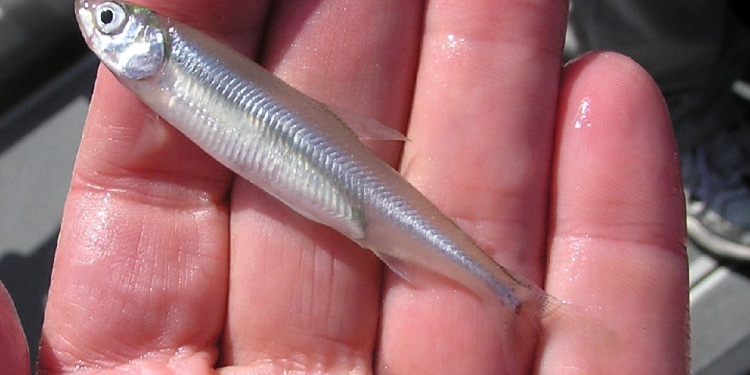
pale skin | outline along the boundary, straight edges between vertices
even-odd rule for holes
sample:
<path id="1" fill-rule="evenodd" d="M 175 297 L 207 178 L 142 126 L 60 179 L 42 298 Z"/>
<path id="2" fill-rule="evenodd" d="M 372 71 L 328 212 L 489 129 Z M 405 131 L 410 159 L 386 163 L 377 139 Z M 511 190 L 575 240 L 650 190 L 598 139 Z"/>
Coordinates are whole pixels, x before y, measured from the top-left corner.
<path id="1" fill-rule="evenodd" d="M 410 284 L 383 267 L 377 258 L 333 231 L 307 221 L 245 181 L 236 178 L 148 110 L 104 69 L 100 70 L 65 209 L 46 313 L 38 369 L 41 374 L 269 374 L 294 373 L 359 374 L 687 374 L 687 273 L 684 246 L 684 205 L 670 123 L 657 87 L 633 61 L 612 53 L 593 53 L 560 68 L 567 2 L 527 0 L 434 0 L 426 2 L 395 0 L 250 1 L 142 1 L 138 3 L 197 27 L 255 59 L 299 89 L 318 99 L 377 119 L 408 134 L 410 142 L 377 144 L 379 153 L 501 263 L 531 279 L 557 298 L 571 302 L 573 314 L 551 315 L 536 328 L 514 332 L 473 294 L 442 278 L 420 274 Z M 6 329 L 0 342 L 3 369 L 12 375 L 29 373 L 19 330 Z M 17 327 L 8 298 L 0 298 L 1 323 Z"/>

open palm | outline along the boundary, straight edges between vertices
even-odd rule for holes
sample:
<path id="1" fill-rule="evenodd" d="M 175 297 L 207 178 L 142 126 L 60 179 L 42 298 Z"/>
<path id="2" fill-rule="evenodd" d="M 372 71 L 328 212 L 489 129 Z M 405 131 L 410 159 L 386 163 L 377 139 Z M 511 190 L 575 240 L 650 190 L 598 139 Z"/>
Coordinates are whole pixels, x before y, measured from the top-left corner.
<path id="1" fill-rule="evenodd" d="M 428 275 L 411 284 L 385 270 L 376 257 L 329 229 L 309 222 L 249 183 L 236 178 L 145 107 L 104 69 L 100 71 L 68 198 L 53 273 L 38 367 L 42 374 L 212 374 L 442 374 L 563 373 L 687 374 L 686 346 L 687 290 L 682 191 L 669 121 L 657 88 L 643 71 L 624 56 L 596 52 L 560 68 L 567 1 L 510 0 L 377 0 L 223 0 L 140 0 L 141 4 L 200 29 L 255 59 L 294 86 L 318 100 L 372 117 L 407 133 L 410 142 L 377 144 L 378 152 L 502 264 L 534 280 L 615 338 L 604 341 L 569 319 L 544 319 L 541 329 L 509 335 L 508 325 L 465 290 Z"/>

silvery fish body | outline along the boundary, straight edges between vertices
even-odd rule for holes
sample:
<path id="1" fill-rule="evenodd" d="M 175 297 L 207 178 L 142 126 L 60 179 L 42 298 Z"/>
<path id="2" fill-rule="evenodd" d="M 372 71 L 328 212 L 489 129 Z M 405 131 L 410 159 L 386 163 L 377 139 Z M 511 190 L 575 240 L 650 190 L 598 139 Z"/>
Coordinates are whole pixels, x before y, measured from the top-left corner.
<path id="1" fill-rule="evenodd" d="M 303 94 L 253 62 L 194 29 L 141 7 L 118 1 L 77 0 L 76 11 L 80 27 L 89 46 L 120 81 L 150 107 L 223 165 L 279 199 L 305 217 L 333 228 L 377 255 L 399 274 L 404 274 L 403 265 L 416 265 L 450 278 L 483 297 L 492 296 L 517 313 L 527 310 L 540 315 L 549 307 L 550 298 L 545 292 L 499 265 L 398 173 L 369 150 L 350 127 L 328 107 Z"/>

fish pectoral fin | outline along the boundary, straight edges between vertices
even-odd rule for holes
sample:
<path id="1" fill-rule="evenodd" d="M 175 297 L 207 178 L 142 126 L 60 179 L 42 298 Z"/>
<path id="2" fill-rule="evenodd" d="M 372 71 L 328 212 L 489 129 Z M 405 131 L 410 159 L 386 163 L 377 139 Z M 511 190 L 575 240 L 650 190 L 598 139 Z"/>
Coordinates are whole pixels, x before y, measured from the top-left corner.
<path id="1" fill-rule="evenodd" d="M 322 103 L 320 104 L 355 132 L 361 140 L 390 141 L 398 141 L 405 142 L 410 140 L 406 136 L 375 119 L 327 104 Z"/>

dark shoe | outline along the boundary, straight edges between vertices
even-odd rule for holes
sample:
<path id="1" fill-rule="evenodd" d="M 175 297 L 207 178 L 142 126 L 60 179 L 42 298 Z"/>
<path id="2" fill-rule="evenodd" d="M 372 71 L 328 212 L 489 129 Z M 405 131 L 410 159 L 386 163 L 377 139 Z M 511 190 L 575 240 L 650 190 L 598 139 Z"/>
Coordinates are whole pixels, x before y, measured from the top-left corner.
<path id="1" fill-rule="evenodd" d="M 687 228 L 689 237 L 702 247 L 720 256 L 750 261 L 750 123 L 742 122 L 734 129 L 722 132 L 710 142 L 700 145 L 691 151 L 681 155 L 681 159 L 687 208 Z"/>

